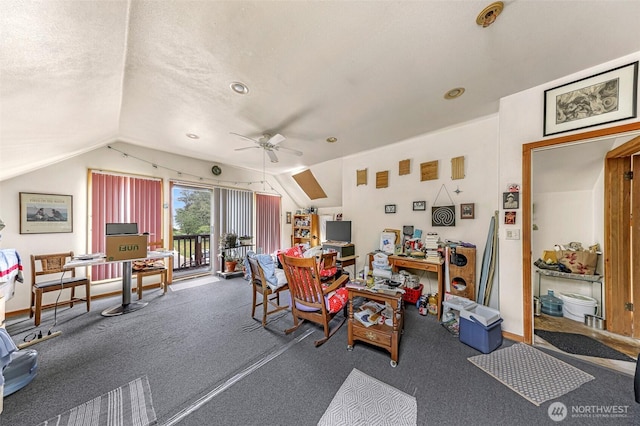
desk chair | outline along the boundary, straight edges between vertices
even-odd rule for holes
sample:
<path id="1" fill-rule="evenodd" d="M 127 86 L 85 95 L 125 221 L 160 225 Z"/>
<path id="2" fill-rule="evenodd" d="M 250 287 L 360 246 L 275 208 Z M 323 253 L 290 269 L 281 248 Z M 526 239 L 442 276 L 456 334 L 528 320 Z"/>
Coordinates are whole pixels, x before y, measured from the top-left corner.
<path id="1" fill-rule="evenodd" d="M 331 282 L 336 279 L 336 275 L 338 271 L 337 264 L 337 252 L 329 252 L 321 254 L 320 260 L 319 271 L 322 282 L 326 284 Z"/>
<path id="2" fill-rule="evenodd" d="M 166 262 L 164 258 L 160 259 L 147 259 L 143 261 L 134 261 L 132 266 L 137 282 L 137 288 L 138 300 L 142 299 L 143 283 L 143 278 L 148 276 L 159 275 L 160 277 L 160 287 L 163 291 L 163 295 L 166 294 L 168 285 L 168 270 Z M 154 250 L 160 248 L 164 248 L 164 243 L 162 239 L 158 241 L 149 242 L 149 249 Z"/>
<path id="3" fill-rule="evenodd" d="M 265 271 L 261 266 L 256 256 L 247 255 L 247 260 L 250 268 L 252 289 L 252 318 L 254 318 L 257 306 L 262 305 L 262 326 L 266 327 L 266 319 L 268 315 L 284 310 L 288 309 L 288 305 L 280 305 L 280 293 L 287 290 L 289 286 L 285 283 L 276 288 L 273 287 L 265 276 Z M 259 292 L 262 297 L 262 302 L 257 303 L 257 295 Z M 279 280 L 274 276 L 276 284 Z M 273 269 L 275 270 L 275 265 Z"/>
<path id="4" fill-rule="evenodd" d="M 331 330 L 329 324 L 333 317 L 345 307 L 348 299 L 348 293 L 344 285 L 349 278 L 345 274 L 328 285 L 323 285 L 321 281 L 318 264 L 315 258 L 299 258 L 282 255 L 282 262 L 289 287 L 292 302 L 291 307 L 295 326 L 285 331 L 286 335 L 293 332 L 306 320 L 322 325 L 325 337 L 314 342 L 316 347 L 321 345 L 329 339 L 345 322 L 346 316 Z"/>
<path id="5" fill-rule="evenodd" d="M 73 258 L 74 252 L 70 252 L 51 254 L 31 255 L 31 281 L 32 285 L 30 311 L 30 318 L 35 317 L 35 326 L 39 326 L 41 321 L 41 310 L 53 307 L 57 305 L 69 305 L 71 308 L 75 302 L 86 302 L 87 312 L 90 312 L 90 282 L 87 277 L 75 277 L 75 268 L 65 269 L 63 265 Z M 43 294 L 54 291 L 61 291 L 68 288 L 71 291 L 69 300 L 45 305 L 42 304 Z M 85 286 L 85 298 L 80 298 L 75 296 L 75 288 L 79 286 Z"/>

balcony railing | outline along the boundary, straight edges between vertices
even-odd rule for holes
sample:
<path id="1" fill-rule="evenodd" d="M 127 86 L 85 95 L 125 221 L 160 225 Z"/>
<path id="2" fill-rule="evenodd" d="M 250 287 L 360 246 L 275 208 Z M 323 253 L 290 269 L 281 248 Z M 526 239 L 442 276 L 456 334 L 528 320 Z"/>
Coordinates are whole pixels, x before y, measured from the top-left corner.
<path id="1" fill-rule="evenodd" d="M 177 254 L 173 269 L 175 271 L 182 271 L 210 269 L 210 249 L 211 247 L 209 234 L 199 234 L 197 235 L 174 235 L 173 240 L 173 249 Z"/>

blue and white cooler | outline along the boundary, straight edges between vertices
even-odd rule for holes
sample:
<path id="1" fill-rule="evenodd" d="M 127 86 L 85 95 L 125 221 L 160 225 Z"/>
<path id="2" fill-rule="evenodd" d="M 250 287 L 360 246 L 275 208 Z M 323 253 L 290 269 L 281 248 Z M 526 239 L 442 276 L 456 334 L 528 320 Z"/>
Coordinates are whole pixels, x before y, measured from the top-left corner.
<path id="1" fill-rule="evenodd" d="M 460 310 L 459 338 L 461 342 L 483 353 L 490 353 L 501 345 L 503 340 L 501 332 L 501 326 L 502 320 L 499 311 L 482 305 L 477 305 L 472 307 Z"/>

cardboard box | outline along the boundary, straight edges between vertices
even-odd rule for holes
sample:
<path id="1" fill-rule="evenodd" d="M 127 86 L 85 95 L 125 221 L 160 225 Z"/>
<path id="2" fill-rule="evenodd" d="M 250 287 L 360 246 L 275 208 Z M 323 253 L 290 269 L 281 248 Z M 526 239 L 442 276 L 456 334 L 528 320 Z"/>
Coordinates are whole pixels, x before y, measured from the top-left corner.
<path id="1" fill-rule="evenodd" d="M 116 236 L 106 236 L 106 250 L 105 252 L 107 261 L 127 260 L 138 259 L 144 259 L 147 257 L 148 235 L 120 235 Z"/>

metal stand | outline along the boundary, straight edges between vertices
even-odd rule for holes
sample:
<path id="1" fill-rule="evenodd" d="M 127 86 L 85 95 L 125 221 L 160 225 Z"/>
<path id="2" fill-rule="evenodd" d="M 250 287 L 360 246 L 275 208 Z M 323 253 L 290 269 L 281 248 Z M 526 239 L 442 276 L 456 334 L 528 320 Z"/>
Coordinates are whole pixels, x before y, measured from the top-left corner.
<path id="1" fill-rule="evenodd" d="M 144 307 L 149 303 L 145 302 L 131 302 L 131 293 L 132 271 L 132 265 L 130 260 L 122 261 L 123 271 L 122 281 L 123 283 L 122 304 L 104 310 L 101 314 L 103 316 L 116 316 L 132 312 L 140 309 Z"/>

